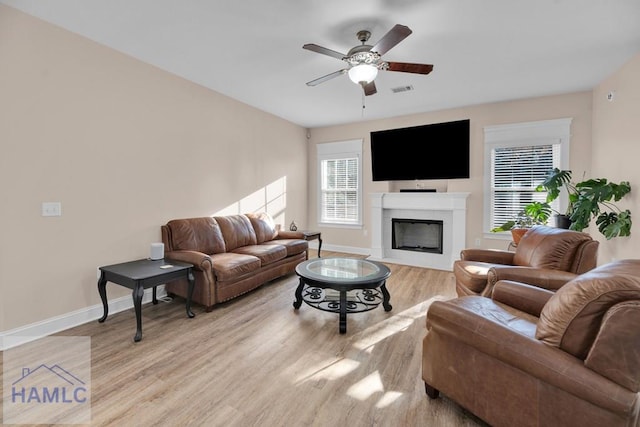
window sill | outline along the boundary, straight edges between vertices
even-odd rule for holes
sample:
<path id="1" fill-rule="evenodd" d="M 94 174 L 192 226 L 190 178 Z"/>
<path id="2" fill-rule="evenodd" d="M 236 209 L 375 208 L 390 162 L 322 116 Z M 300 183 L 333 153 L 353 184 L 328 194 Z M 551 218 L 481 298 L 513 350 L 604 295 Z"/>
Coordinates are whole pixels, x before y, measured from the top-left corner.
<path id="1" fill-rule="evenodd" d="M 325 228 L 331 228 L 350 229 L 361 229 L 363 228 L 362 224 L 354 224 L 338 223 L 324 222 L 320 222 L 322 223 L 318 223 L 318 227 Z"/>
<path id="2" fill-rule="evenodd" d="M 510 231 L 505 231 L 507 232 L 484 232 L 482 236 L 486 239 L 503 240 L 507 240 L 511 241 L 512 239 L 512 235 Z"/>

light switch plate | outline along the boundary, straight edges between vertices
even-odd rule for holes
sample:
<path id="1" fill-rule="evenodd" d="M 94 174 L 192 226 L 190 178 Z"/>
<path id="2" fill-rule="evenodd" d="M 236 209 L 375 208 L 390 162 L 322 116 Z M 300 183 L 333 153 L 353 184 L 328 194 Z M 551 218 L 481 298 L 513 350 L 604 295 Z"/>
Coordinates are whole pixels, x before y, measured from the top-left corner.
<path id="1" fill-rule="evenodd" d="M 61 203 L 59 202 L 43 202 L 42 205 L 42 216 L 61 216 Z"/>

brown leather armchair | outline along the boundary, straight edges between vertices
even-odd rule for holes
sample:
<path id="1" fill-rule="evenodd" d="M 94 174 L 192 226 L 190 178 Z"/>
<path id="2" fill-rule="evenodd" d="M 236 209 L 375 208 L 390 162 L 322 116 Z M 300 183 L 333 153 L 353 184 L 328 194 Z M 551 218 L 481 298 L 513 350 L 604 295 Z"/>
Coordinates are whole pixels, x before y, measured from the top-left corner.
<path id="1" fill-rule="evenodd" d="M 446 301 L 434 301 L 428 310 L 426 323 L 428 331 L 423 341 L 422 377 L 429 397 L 437 398 L 440 392 L 493 426 L 639 426 L 640 419 L 640 260 L 624 260 L 599 267 L 574 279 L 555 292 L 517 282 L 498 281 L 490 298 L 478 296 L 466 296 Z"/>
<path id="2" fill-rule="evenodd" d="M 534 284 L 545 289 L 556 290 L 579 274 L 589 271 L 597 265 L 597 254 L 599 243 L 586 233 L 544 226 L 534 226 L 523 236 L 514 252 L 497 250 L 477 249 L 465 249 L 461 251 L 461 259 L 454 262 L 453 268 L 458 296 L 471 295 L 490 296 L 494 285 L 499 280 L 511 280 Z"/>

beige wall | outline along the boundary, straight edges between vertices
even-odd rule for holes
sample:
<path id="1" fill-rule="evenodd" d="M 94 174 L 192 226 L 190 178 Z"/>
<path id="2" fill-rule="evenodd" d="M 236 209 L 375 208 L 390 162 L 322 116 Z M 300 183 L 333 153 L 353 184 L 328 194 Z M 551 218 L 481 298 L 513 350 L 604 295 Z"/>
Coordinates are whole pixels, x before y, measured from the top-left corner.
<path id="1" fill-rule="evenodd" d="M 0 6 L 0 210 L 2 227 L 0 251 L 0 332 L 100 304 L 96 283 L 96 267 L 148 256 L 150 243 L 160 241 L 160 225 L 173 218 L 210 215 L 219 211 L 251 211 L 270 201 L 269 210 L 285 223 L 294 218 L 304 223 L 307 213 L 307 142 L 305 129 L 255 109 L 4 6 Z M 49 200 L 62 202 L 62 217 L 47 218 L 40 216 L 41 203 Z M 130 291 L 115 285 L 107 285 L 109 298 L 130 295 Z"/>
<path id="2" fill-rule="evenodd" d="M 613 259 L 640 258 L 640 88 L 640 53 L 619 70 L 599 84 L 593 91 L 593 153 L 592 174 L 594 178 L 606 178 L 617 183 L 624 180 L 630 182 L 632 190 L 618 205 L 623 209 L 630 209 L 634 223 L 630 237 L 616 238 L 608 241 L 602 237 L 592 224 L 592 235 L 597 236 L 601 242 L 599 262 L 608 262 Z M 614 92 L 614 97 L 611 102 L 606 99 L 609 92 Z"/>
<path id="3" fill-rule="evenodd" d="M 470 119 L 471 148 L 470 179 L 429 182 L 419 182 L 426 187 L 444 187 L 451 192 L 471 192 L 467 202 L 468 211 L 467 220 L 467 246 L 475 246 L 476 239 L 480 239 L 481 247 L 506 249 L 508 242 L 494 238 L 486 238 L 483 234 L 483 209 L 484 143 L 483 130 L 484 126 L 571 117 L 573 120 L 571 126 L 570 169 L 589 172 L 591 164 L 591 91 L 569 94 L 481 105 L 381 120 L 338 126 L 312 129 L 311 146 L 309 150 L 309 219 L 311 224 L 317 224 L 317 173 L 315 144 L 326 142 L 359 138 L 363 139 L 364 229 L 348 229 L 322 228 L 323 240 L 329 245 L 362 248 L 370 248 L 371 211 L 369 194 L 377 192 L 396 191 L 400 188 L 409 188 L 415 186 L 415 182 L 372 182 L 371 177 L 369 132 L 373 131 L 464 119 Z"/>

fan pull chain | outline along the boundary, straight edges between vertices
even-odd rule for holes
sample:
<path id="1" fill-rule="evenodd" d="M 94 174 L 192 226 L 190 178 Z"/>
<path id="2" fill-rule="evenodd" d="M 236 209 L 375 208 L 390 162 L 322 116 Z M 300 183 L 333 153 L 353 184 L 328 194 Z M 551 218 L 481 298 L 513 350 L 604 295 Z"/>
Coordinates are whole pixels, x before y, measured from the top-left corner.
<path id="1" fill-rule="evenodd" d="M 365 102 L 365 98 L 366 100 L 364 93 L 362 93 L 362 117 L 364 117 L 365 107 L 366 109 Z"/>

